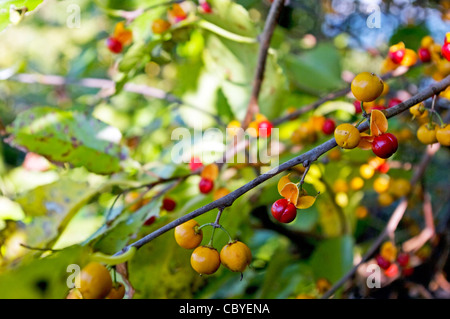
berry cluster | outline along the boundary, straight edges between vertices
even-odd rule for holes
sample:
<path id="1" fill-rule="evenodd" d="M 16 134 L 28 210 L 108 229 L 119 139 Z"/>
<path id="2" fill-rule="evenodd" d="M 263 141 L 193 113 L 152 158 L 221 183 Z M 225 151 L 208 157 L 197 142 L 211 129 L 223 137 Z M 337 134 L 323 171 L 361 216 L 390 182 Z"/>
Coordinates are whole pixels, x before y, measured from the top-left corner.
<path id="1" fill-rule="evenodd" d="M 370 127 L 371 135 L 364 133 L 360 133 L 356 126 L 348 123 L 341 124 L 337 126 L 334 132 L 334 136 L 337 144 L 344 149 L 352 149 L 358 147 L 362 149 L 371 149 L 375 155 L 381 158 L 388 158 L 394 154 L 398 148 L 398 142 L 396 137 L 391 133 L 387 133 L 388 123 L 384 113 L 377 109 L 371 108 Z M 366 112 L 363 105 L 364 102 L 371 102 L 375 100 L 382 94 L 385 87 L 384 82 L 375 74 L 367 72 L 362 72 L 355 77 L 351 84 L 351 90 L 356 99 L 361 100 L 361 108 L 365 114 Z"/>
<path id="2" fill-rule="evenodd" d="M 231 240 L 224 246 L 219 253 L 217 249 L 212 246 L 211 242 L 207 245 L 201 245 L 203 238 L 203 233 L 201 228 L 207 225 L 200 226 L 195 220 L 191 219 L 175 228 L 175 240 L 180 247 L 187 249 L 194 249 L 190 260 L 192 268 L 201 275 L 210 275 L 215 273 L 219 268 L 221 264 L 233 272 L 238 272 L 242 273 L 251 262 L 252 258 L 251 252 L 247 245 L 238 240 Z"/>
<path id="3" fill-rule="evenodd" d="M 272 216 L 278 221 L 282 223 L 289 223 L 293 221 L 297 215 L 297 209 L 306 209 L 312 206 L 315 201 L 317 196 L 314 197 L 307 194 L 306 190 L 303 189 L 301 183 L 296 184 L 290 181 L 289 174 L 281 178 L 278 183 L 278 190 L 280 195 L 284 197 L 284 198 L 278 200 L 273 203 L 271 209 Z"/>
<path id="4" fill-rule="evenodd" d="M 182 4 L 176 3 L 171 6 L 172 7 L 168 10 L 166 18 L 159 18 L 154 20 L 152 24 L 152 30 L 153 34 L 162 34 L 169 30 L 171 26 L 187 19 L 189 14 L 186 9 Z M 199 9 L 201 13 L 208 14 L 213 12 L 210 4 L 206 1 L 202 0 L 199 4 Z"/>
<path id="5" fill-rule="evenodd" d="M 254 117 L 254 120 L 250 122 L 248 127 L 246 131 L 250 136 L 255 137 L 267 138 L 271 136 L 274 125 L 262 114 L 257 113 Z M 227 126 L 227 133 L 233 137 L 237 135 L 238 131 L 241 127 L 241 123 L 237 120 L 232 120 Z"/>
<path id="6" fill-rule="evenodd" d="M 129 191 L 125 196 L 124 200 L 126 205 L 127 205 L 130 212 L 134 212 L 138 210 L 146 205 L 150 202 L 151 198 L 147 197 L 143 197 L 142 194 L 136 191 Z M 167 196 L 163 198 L 161 209 L 167 212 L 171 212 L 175 210 L 176 206 L 176 201 Z M 144 223 L 145 226 L 149 226 L 153 224 L 156 220 L 156 216 L 152 215 Z"/>
<path id="7" fill-rule="evenodd" d="M 188 13 L 182 3 L 174 3 L 167 12 L 167 17 L 155 19 L 152 23 L 151 28 L 153 34 L 158 35 L 164 34 L 167 31 L 174 25 L 188 18 Z M 125 24 L 123 21 L 116 24 L 113 35 L 109 36 L 106 41 L 106 44 L 109 50 L 113 53 L 118 54 L 122 52 L 124 47 L 131 44 L 133 36 L 132 31 L 125 28 Z M 208 2 L 204 0 L 199 1 L 199 12 L 205 14 L 209 14 L 213 12 L 212 8 Z"/>
<path id="8" fill-rule="evenodd" d="M 435 110 L 427 110 L 424 103 L 422 102 L 410 108 L 410 112 L 415 120 L 416 119 L 420 126 L 419 127 L 416 134 L 418 140 L 423 144 L 430 144 L 439 143 L 444 146 L 450 146 L 450 124 L 446 124 Z M 436 123 L 433 119 L 433 114 L 437 117 L 441 124 Z"/>
<path id="9" fill-rule="evenodd" d="M 336 125 L 335 120 L 319 115 L 312 115 L 306 122 L 300 123 L 298 127 L 293 131 L 291 138 L 292 143 L 300 145 L 306 145 L 314 143 L 318 140 L 320 134 L 330 135 L 334 132 Z"/>
<path id="10" fill-rule="evenodd" d="M 450 74 L 450 31 L 445 36 L 443 45 L 436 43 L 434 39 L 430 36 L 425 36 L 421 41 L 420 47 L 418 51 L 419 57 L 422 62 L 426 63 L 424 70 L 425 74 L 430 76 L 437 81 L 441 80 Z"/>
<path id="11" fill-rule="evenodd" d="M 133 36 L 132 35 L 132 31 L 125 28 L 125 25 L 123 21 L 116 24 L 115 29 L 113 35 L 107 38 L 106 43 L 109 50 L 113 53 L 117 54 L 121 52 L 125 46 L 127 46 L 131 44 Z"/>
<path id="12" fill-rule="evenodd" d="M 397 199 L 408 195 L 411 191 L 411 186 L 409 181 L 403 178 L 393 179 L 386 175 L 381 175 L 374 180 L 373 185 L 374 190 L 378 193 L 378 202 L 380 205 L 385 207 L 390 205 Z"/>
<path id="13" fill-rule="evenodd" d="M 398 253 L 398 250 L 395 246 L 391 241 L 388 241 L 383 243 L 378 254 L 374 257 L 376 262 L 384 272 L 387 277 L 392 278 L 399 276 L 399 270 L 402 270 L 402 275 L 406 277 L 412 275 L 414 269 L 410 261 L 410 255 L 405 252 Z"/>

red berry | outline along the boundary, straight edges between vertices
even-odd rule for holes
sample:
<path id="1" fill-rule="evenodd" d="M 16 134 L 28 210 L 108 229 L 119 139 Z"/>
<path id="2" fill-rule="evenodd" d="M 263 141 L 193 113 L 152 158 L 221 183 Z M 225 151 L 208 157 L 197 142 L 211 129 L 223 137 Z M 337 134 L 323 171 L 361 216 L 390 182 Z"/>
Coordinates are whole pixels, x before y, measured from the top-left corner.
<path id="1" fill-rule="evenodd" d="M 273 126 L 271 122 L 267 120 L 263 120 L 258 123 L 258 132 L 260 137 L 270 137 L 270 136 L 272 132 Z"/>
<path id="2" fill-rule="evenodd" d="M 377 170 L 381 173 L 386 174 L 389 170 L 390 168 L 388 163 L 386 162 L 382 164 L 377 167 Z"/>
<path id="3" fill-rule="evenodd" d="M 375 258 L 378 265 L 383 269 L 388 269 L 390 266 L 392 264 L 380 255 L 377 255 Z"/>
<path id="4" fill-rule="evenodd" d="M 356 99 L 353 103 L 353 104 L 355 108 L 355 113 L 358 114 L 362 113 L 361 104 L 361 102 L 357 100 Z"/>
<path id="5" fill-rule="evenodd" d="M 374 138 L 372 145 L 372 149 L 373 153 L 379 157 L 384 159 L 388 158 L 396 152 L 398 148 L 398 143 L 397 139 L 393 134 L 389 133 L 384 133 Z"/>
<path id="6" fill-rule="evenodd" d="M 176 206 L 176 202 L 173 199 L 169 198 L 164 198 L 163 201 L 163 209 L 169 212 L 173 211 L 174 210 Z"/>
<path id="7" fill-rule="evenodd" d="M 214 181 L 211 180 L 206 178 L 202 178 L 200 181 L 199 185 L 199 189 L 201 193 L 206 194 L 208 194 L 213 189 L 214 185 Z"/>
<path id="8" fill-rule="evenodd" d="M 450 42 L 448 42 L 444 44 L 441 49 L 441 53 L 444 58 L 449 61 L 450 61 Z"/>
<path id="9" fill-rule="evenodd" d="M 117 54 L 121 52 L 123 48 L 123 46 L 121 42 L 115 38 L 113 37 L 109 37 L 106 41 L 107 46 L 110 51 Z"/>
<path id="10" fill-rule="evenodd" d="M 194 156 L 193 156 L 189 164 L 190 170 L 193 172 L 203 167 L 203 165 L 201 161 L 198 157 Z"/>
<path id="11" fill-rule="evenodd" d="M 323 133 L 327 135 L 333 134 L 335 129 L 335 122 L 331 119 L 326 119 L 323 124 L 322 129 Z"/>
<path id="12" fill-rule="evenodd" d="M 397 264 L 393 263 L 385 270 L 385 274 L 386 276 L 391 278 L 397 276 L 399 272 L 399 270 Z"/>
<path id="13" fill-rule="evenodd" d="M 204 13 L 212 13 L 212 11 L 211 7 L 207 1 L 205 1 L 201 3 L 200 6 L 202 9 Z"/>
<path id="14" fill-rule="evenodd" d="M 390 98 L 387 108 L 390 108 L 399 104 L 403 101 L 397 98 L 392 98 L 391 100 Z"/>
<path id="15" fill-rule="evenodd" d="M 283 198 L 278 200 L 274 202 L 271 208 L 271 212 L 274 218 L 283 223 L 288 223 L 292 222 L 295 218 L 297 213 L 297 210 L 295 206 L 286 199 Z"/>
<path id="16" fill-rule="evenodd" d="M 154 223 L 156 219 L 156 216 L 151 216 L 151 217 L 147 219 L 144 223 L 145 226 L 148 226 Z"/>
<path id="17" fill-rule="evenodd" d="M 429 49 L 422 47 L 423 48 L 419 48 L 418 53 L 419 58 L 421 61 L 425 63 L 430 61 L 431 59 L 431 54 L 429 50 Z"/>
<path id="18" fill-rule="evenodd" d="M 396 64 L 400 64 L 403 59 L 405 55 L 406 50 L 402 49 L 404 50 L 390 51 L 388 55 L 389 55 L 390 59 Z"/>
<path id="19" fill-rule="evenodd" d="M 403 267 L 404 267 L 408 266 L 410 258 L 409 254 L 405 253 L 400 253 L 397 257 L 397 261 L 400 266 Z"/>

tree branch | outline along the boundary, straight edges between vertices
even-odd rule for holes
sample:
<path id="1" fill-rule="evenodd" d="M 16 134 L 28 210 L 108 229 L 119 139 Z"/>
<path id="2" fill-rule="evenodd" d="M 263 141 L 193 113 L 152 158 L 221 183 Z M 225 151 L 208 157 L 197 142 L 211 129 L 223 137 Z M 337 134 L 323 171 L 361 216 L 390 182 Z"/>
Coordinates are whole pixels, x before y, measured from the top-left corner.
<path id="1" fill-rule="evenodd" d="M 290 168 L 307 161 L 311 163 L 315 161 L 322 155 L 337 146 L 335 139 L 331 139 L 302 154 L 287 161 L 265 173 L 223 197 L 193 211 L 165 225 L 130 245 L 138 248 L 158 237 L 166 232 L 187 221 L 217 208 L 231 206 L 235 200 L 264 182 L 285 171 Z M 387 118 L 395 116 L 424 100 L 445 90 L 450 84 L 450 76 L 447 76 L 445 79 L 432 85 L 426 89 L 407 100 L 391 108 L 384 111 Z M 369 120 L 358 126 L 360 132 L 366 131 L 369 127 Z M 412 179 L 416 180 L 416 176 Z"/>

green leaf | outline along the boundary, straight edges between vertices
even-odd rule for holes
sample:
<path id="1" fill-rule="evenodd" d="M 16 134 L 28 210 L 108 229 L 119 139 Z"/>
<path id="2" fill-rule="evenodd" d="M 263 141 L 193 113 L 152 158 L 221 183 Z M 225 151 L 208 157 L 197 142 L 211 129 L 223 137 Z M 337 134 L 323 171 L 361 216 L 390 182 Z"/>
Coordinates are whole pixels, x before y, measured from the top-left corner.
<path id="1" fill-rule="evenodd" d="M 319 244 L 311 257 L 310 263 L 313 269 L 315 279 L 324 278 L 333 283 L 334 283 L 343 277 L 353 266 L 353 255 L 354 241 L 353 237 L 349 235 L 344 235 L 346 236 L 337 237 L 325 240 Z"/>
<path id="2" fill-rule="evenodd" d="M 409 26 L 402 27 L 396 30 L 396 31 L 391 37 L 389 41 L 389 45 L 393 45 L 400 42 L 405 42 L 405 47 L 414 50 L 418 50 L 420 46 L 421 39 L 426 36 L 430 34 L 429 30 L 427 29 L 425 25 L 407 25 Z"/>
<path id="3" fill-rule="evenodd" d="M 122 59 L 119 63 L 118 67 L 120 72 L 129 72 L 139 64 L 144 63 L 149 60 L 148 52 L 146 52 L 146 47 L 144 42 L 135 42 L 126 52 Z"/>
<path id="4" fill-rule="evenodd" d="M 134 298 L 139 299 L 193 298 L 193 293 L 207 280 L 198 275 L 192 268 L 190 264 L 190 255 L 193 250 L 187 250 L 177 246 L 176 242 L 173 236 L 173 231 L 158 238 L 139 249 L 133 258 L 129 263 L 129 279 L 132 285 L 137 290 Z"/>
<path id="5" fill-rule="evenodd" d="M 235 117 L 231 108 L 222 90 L 223 89 L 218 89 L 216 94 L 217 98 L 217 105 L 218 115 L 227 123 L 235 119 Z"/>
<path id="6" fill-rule="evenodd" d="M 258 32 L 250 18 L 248 11 L 240 5 L 232 1 L 226 0 L 211 0 L 210 2 L 213 12 L 209 14 L 203 14 L 201 15 L 203 19 L 212 23 L 219 27 L 228 31 L 242 36 L 251 37 L 257 37 Z"/>
<path id="7" fill-rule="evenodd" d="M 77 111 L 66 111 L 50 107 L 35 107 L 19 114 L 12 124 L 7 128 L 11 136 L 7 139 L 11 146 L 28 150 L 44 156 L 53 162 L 68 163 L 76 167 L 85 166 L 89 171 L 100 174 L 110 174 L 121 170 L 121 161 L 127 159 L 127 150 L 110 139 L 110 135 L 121 135 L 116 129 L 92 117 Z"/>
<path id="8" fill-rule="evenodd" d="M 34 10 L 37 6 L 43 2 L 43 0 L 5 0 L 0 2 L 0 31 L 4 30 L 8 26 L 12 23 L 17 24 L 24 18 L 26 12 L 30 12 Z M 23 10 L 24 7 L 27 10 Z"/>
<path id="9" fill-rule="evenodd" d="M 87 183 L 82 183 L 74 181 L 68 178 L 62 178 L 57 181 L 46 185 L 40 186 L 18 197 L 15 201 L 19 203 L 26 215 L 34 217 L 30 223 L 26 225 L 27 240 L 27 244 L 31 246 L 41 246 L 56 238 L 79 209 L 89 201 L 99 190 L 89 188 Z"/>
<path id="10" fill-rule="evenodd" d="M 258 44 L 244 44 L 227 39 L 210 33 L 206 38 L 204 61 L 206 69 L 216 77 L 220 81 L 221 89 L 237 119 L 241 119 L 244 117 L 250 98 L 256 66 L 258 53 Z M 287 88 L 287 81 L 285 75 L 280 67 L 275 54 L 268 54 L 263 82 L 259 98 L 259 104 L 261 112 L 270 119 L 279 115 L 284 110 L 280 106 L 280 100 L 286 96 Z"/>
<path id="11" fill-rule="evenodd" d="M 285 62 L 285 68 L 292 83 L 300 89 L 311 93 L 318 94 L 335 90 L 342 87 L 343 83 L 341 76 L 340 58 L 337 50 L 333 45 L 326 43 L 319 45 L 315 48 L 299 56 L 287 55 Z"/>
<path id="12" fill-rule="evenodd" d="M 64 299 L 69 290 L 67 282 L 73 283 L 73 281 L 68 280 L 70 275 L 74 274 L 73 270 L 68 269 L 68 265 L 79 265 L 80 269 L 87 261 L 89 248 L 80 246 L 72 246 L 55 253 L 47 257 L 33 260 L 27 263 L 22 263 L 19 267 L 12 269 L 0 274 L 0 299 Z"/>

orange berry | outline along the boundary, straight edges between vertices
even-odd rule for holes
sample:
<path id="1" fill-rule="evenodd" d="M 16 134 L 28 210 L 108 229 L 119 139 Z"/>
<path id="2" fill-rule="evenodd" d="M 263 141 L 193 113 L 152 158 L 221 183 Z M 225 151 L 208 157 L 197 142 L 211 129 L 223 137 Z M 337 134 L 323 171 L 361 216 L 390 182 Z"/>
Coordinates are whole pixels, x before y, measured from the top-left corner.
<path id="1" fill-rule="evenodd" d="M 167 21 L 159 18 L 159 19 L 154 20 L 152 24 L 152 32 L 155 34 L 161 34 L 168 30 L 169 29 L 171 25 L 170 22 Z"/>
<path id="2" fill-rule="evenodd" d="M 218 251 L 214 248 L 206 246 L 198 246 L 193 252 L 191 256 L 191 265 L 193 269 L 197 272 L 202 275 L 204 274 L 209 275 L 215 273 L 218 269 L 220 265 L 220 256 Z"/>
<path id="3" fill-rule="evenodd" d="M 371 165 L 367 164 L 364 164 L 360 166 L 360 175 L 365 179 L 370 179 L 374 175 L 375 171 L 373 167 Z"/>
<path id="4" fill-rule="evenodd" d="M 397 249 L 393 243 L 389 241 L 385 241 L 380 248 L 380 255 L 386 260 L 392 263 L 396 260 L 397 256 Z"/>
<path id="5" fill-rule="evenodd" d="M 175 239 L 178 245 L 186 249 L 191 249 L 195 248 L 200 245 L 203 238 L 202 230 L 198 230 L 199 224 L 193 219 L 192 219 L 182 224 L 177 226 L 174 231 Z"/>
<path id="6" fill-rule="evenodd" d="M 364 206 L 360 206 L 356 208 L 355 214 L 358 219 L 363 219 L 368 216 L 369 212 L 367 208 Z"/>
<path id="7" fill-rule="evenodd" d="M 84 299 L 103 299 L 108 295 L 112 288 L 112 280 L 109 272 L 106 267 L 101 264 L 97 262 L 91 262 L 82 269 L 80 273 L 80 285 L 79 290 L 82 295 Z"/>
<path id="8" fill-rule="evenodd" d="M 243 272 L 250 263 L 252 259 L 252 255 L 250 250 L 247 245 L 239 241 L 235 241 L 227 244 L 223 247 L 220 253 L 220 259 L 222 264 L 229 269 L 234 272 Z"/>

